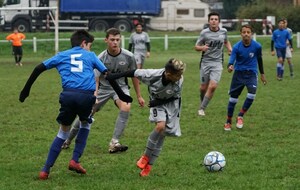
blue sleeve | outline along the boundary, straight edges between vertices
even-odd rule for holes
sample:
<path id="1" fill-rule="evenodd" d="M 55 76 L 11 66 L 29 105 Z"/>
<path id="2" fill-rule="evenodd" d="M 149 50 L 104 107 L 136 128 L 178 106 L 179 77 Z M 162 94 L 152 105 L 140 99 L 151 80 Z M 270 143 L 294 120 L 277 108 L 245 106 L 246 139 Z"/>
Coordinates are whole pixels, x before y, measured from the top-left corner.
<path id="1" fill-rule="evenodd" d="M 106 66 L 105 66 L 101 60 L 97 57 L 95 53 L 93 53 L 93 57 L 95 65 L 95 68 L 99 70 L 101 73 L 105 73 L 107 70 Z"/>
<path id="2" fill-rule="evenodd" d="M 228 66 L 231 65 L 233 65 L 236 59 L 237 50 L 237 46 L 235 45 L 234 45 L 231 53 L 229 61 Z"/>

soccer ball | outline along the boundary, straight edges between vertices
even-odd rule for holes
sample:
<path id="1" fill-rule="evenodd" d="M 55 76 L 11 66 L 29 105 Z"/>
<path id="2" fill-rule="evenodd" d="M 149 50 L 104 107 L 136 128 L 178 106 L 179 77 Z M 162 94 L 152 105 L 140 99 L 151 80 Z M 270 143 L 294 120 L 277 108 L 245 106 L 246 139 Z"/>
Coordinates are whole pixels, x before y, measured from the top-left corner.
<path id="1" fill-rule="evenodd" d="M 226 164 L 226 162 L 225 158 L 223 154 L 217 151 L 211 151 L 204 157 L 203 164 L 206 169 L 210 172 L 222 171 L 224 168 Z"/>

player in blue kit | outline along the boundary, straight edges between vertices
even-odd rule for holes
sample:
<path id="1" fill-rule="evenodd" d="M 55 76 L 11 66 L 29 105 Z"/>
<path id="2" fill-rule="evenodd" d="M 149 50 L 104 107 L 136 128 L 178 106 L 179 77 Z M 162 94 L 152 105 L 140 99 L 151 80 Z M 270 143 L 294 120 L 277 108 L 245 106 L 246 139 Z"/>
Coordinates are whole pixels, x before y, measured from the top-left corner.
<path id="1" fill-rule="evenodd" d="M 94 52 L 90 52 L 90 49 L 94 40 L 94 37 L 84 30 L 80 30 L 73 33 L 71 37 L 71 42 L 72 48 L 68 50 L 59 53 L 51 58 L 36 66 L 25 85 L 20 94 L 19 99 L 22 103 L 29 95 L 31 87 L 39 75 L 46 70 L 56 68 L 61 76 L 62 86 L 63 90 L 60 95 L 59 101 L 61 106 L 60 111 L 56 120 L 60 124 L 60 128 L 50 148 L 46 162 L 39 175 L 39 179 L 44 180 L 48 179 L 51 167 L 53 166 L 60 153 L 62 145 L 67 138 L 73 121 L 78 114 L 80 121 L 80 129 L 78 133 L 72 158 L 68 165 L 68 169 L 82 174 L 86 174 L 86 170 L 79 164 L 79 159 L 83 153 L 89 133 L 91 125 L 91 122 L 89 116 L 96 99 L 94 92 L 96 88 L 96 82 L 94 76 L 94 68 L 98 69 L 101 73 L 106 73 L 107 69 L 101 61 L 97 57 Z M 115 81 L 110 83 L 116 88 L 116 91 L 121 98 L 125 97 L 123 101 L 132 101 L 131 97 L 121 93 L 122 91 L 119 86 L 115 85 Z"/>
<path id="2" fill-rule="evenodd" d="M 284 61 L 286 57 L 287 40 L 288 42 L 289 40 L 289 44 L 291 52 L 293 52 L 293 49 L 292 38 L 288 30 L 286 30 L 285 20 L 284 19 L 280 19 L 278 23 L 278 29 L 275 30 L 272 35 L 271 46 L 271 53 L 273 57 L 275 54 L 274 47 L 275 45 L 276 54 L 278 59 L 277 64 L 277 80 L 281 81 L 283 79 L 284 67 Z"/>
<path id="3" fill-rule="evenodd" d="M 224 131 L 231 131 L 232 119 L 236 103 L 238 102 L 238 97 L 242 92 L 245 86 L 248 91 L 246 99 L 238 115 L 237 120 L 236 127 L 240 129 L 243 127 L 243 118 L 244 114 L 248 111 L 252 104 L 255 98 L 257 88 L 258 68 L 261 75 L 261 79 L 264 85 L 267 83 L 264 73 L 262 55 L 262 46 L 257 42 L 252 39 L 252 35 L 253 31 L 251 26 L 247 24 L 248 25 L 243 25 L 240 31 L 241 33 L 242 40 L 236 43 L 233 48 L 229 61 L 228 68 L 228 73 L 234 71 L 229 92 L 230 96 L 227 109 L 227 120 L 224 126 Z"/>

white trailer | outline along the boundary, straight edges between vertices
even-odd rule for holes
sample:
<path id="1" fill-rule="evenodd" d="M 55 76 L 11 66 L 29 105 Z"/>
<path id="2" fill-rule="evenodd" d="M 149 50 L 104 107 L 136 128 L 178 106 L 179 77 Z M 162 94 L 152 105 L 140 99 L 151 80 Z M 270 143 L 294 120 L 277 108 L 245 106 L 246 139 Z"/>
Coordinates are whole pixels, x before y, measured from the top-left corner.
<path id="1" fill-rule="evenodd" d="M 206 3 L 202 2 L 199 0 L 172 0 L 166 1 L 162 1 L 162 2 L 160 15 L 151 18 L 150 22 L 148 27 L 154 30 L 171 31 L 199 31 L 203 29 L 204 24 L 206 24 L 208 19 L 207 17 L 210 11 L 210 6 Z"/>

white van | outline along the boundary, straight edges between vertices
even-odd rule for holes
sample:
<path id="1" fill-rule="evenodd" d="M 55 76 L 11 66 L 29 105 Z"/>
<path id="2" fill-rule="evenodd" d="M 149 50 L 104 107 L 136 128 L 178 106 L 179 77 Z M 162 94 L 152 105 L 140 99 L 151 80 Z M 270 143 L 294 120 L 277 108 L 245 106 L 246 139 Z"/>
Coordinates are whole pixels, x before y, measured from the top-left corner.
<path id="1" fill-rule="evenodd" d="M 199 31 L 203 29 L 203 25 L 207 23 L 207 17 L 210 11 L 210 8 L 208 4 L 200 1 L 201 0 L 163 0 L 162 2 L 161 11 L 160 15 L 156 17 L 152 17 L 150 20 L 149 28 L 154 30 L 173 31 Z"/>

